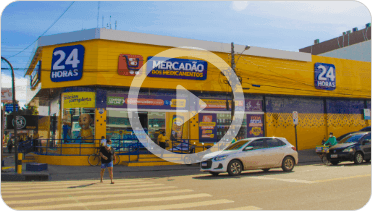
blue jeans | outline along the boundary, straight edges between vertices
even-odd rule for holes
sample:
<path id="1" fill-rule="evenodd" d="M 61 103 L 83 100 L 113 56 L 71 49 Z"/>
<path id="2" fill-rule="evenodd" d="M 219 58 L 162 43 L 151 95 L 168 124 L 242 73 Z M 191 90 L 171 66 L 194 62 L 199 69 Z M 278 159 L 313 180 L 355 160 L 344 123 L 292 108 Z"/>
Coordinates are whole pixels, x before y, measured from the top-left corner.
<path id="1" fill-rule="evenodd" d="M 113 167 L 113 161 L 109 162 L 111 163 L 101 163 L 101 168 L 103 169 L 109 167 Z"/>

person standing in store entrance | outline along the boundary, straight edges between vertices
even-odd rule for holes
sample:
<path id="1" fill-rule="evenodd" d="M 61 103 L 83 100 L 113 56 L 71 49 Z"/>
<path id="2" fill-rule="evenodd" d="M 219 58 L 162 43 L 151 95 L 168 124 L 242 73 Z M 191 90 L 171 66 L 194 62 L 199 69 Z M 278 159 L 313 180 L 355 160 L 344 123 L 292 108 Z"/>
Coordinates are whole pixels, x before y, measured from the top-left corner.
<path id="1" fill-rule="evenodd" d="M 115 163 L 115 152 L 112 146 L 111 145 L 112 143 L 110 139 L 108 139 L 105 146 L 102 146 L 100 150 L 101 162 L 101 170 L 100 174 L 101 178 L 100 182 L 103 183 L 103 179 L 104 173 L 106 168 L 108 168 L 109 174 L 111 180 L 111 184 L 114 184 L 113 179 L 113 160 Z"/>
<path id="2" fill-rule="evenodd" d="M 158 137 L 158 142 L 159 146 L 165 150 L 166 148 L 166 142 L 165 131 L 161 131 Z M 163 157 L 163 151 L 161 151 L 161 157 Z"/>

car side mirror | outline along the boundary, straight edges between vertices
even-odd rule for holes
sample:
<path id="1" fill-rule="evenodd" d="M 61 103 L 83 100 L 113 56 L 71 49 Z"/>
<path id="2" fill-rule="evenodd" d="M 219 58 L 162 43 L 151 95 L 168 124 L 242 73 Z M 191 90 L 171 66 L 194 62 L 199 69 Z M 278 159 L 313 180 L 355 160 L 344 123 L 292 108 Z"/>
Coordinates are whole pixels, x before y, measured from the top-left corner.
<path id="1" fill-rule="evenodd" d="M 372 140 L 364 140 L 362 143 L 362 145 L 364 145 L 372 142 L 370 141 Z"/>
<path id="2" fill-rule="evenodd" d="M 248 146 L 246 147 L 245 147 L 243 151 L 253 150 L 252 149 L 254 148 L 252 146 Z"/>

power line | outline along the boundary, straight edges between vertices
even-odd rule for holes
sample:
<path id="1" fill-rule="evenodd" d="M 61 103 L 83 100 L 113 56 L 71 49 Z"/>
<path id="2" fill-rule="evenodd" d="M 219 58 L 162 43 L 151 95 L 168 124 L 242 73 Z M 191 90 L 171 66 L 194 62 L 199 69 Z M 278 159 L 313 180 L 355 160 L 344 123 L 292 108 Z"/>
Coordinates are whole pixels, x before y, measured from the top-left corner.
<path id="1" fill-rule="evenodd" d="M 12 56 L 11 55 L 8 59 L 13 57 L 21 53 L 27 49 L 31 46 L 37 41 L 38 41 L 38 39 L 46 33 L 47 33 L 48 30 L 56 24 L 54 23 L 58 23 L 57 22 L 69 9 L 75 1 L 73 1 L 68 7 L 53 23 L 45 32 L 40 35 L 37 39 L 24 49 L 17 53 Z"/>

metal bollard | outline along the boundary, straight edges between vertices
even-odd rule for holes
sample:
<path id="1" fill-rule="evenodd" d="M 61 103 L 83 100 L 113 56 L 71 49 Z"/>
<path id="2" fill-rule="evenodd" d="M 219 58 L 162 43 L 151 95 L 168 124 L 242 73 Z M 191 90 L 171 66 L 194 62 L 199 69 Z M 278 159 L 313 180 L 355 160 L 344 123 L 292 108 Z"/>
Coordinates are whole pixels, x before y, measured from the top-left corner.
<path id="1" fill-rule="evenodd" d="M 16 168 L 17 174 L 21 174 L 22 172 L 22 164 L 23 154 L 22 153 L 18 153 L 17 165 L 16 163 L 17 167 L 17 170 Z"/>

